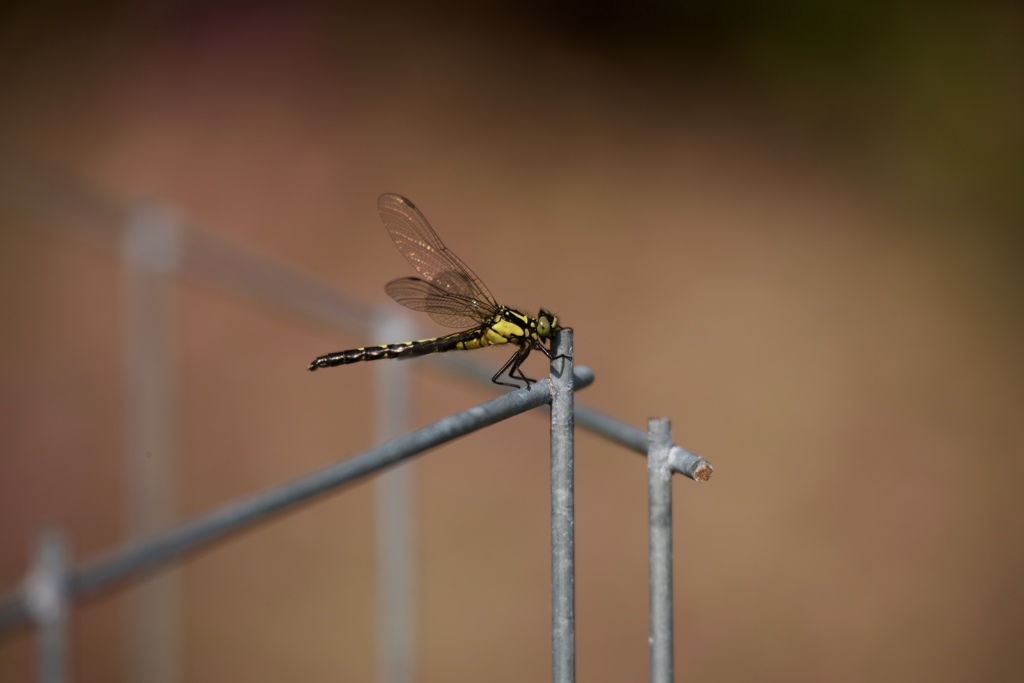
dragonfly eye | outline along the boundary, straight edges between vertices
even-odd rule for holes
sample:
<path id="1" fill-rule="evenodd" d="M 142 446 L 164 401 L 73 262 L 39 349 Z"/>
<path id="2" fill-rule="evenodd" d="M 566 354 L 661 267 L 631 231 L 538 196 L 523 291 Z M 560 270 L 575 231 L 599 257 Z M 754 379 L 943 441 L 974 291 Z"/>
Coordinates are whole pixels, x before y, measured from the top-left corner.
<path id="1" fill-rule="evenodd" d="M 542 338 L 548 337 L 551 334 L 555 319 L 551 314 L 543 310 L 538 317 L 537 322 L 537 335 Z"/>

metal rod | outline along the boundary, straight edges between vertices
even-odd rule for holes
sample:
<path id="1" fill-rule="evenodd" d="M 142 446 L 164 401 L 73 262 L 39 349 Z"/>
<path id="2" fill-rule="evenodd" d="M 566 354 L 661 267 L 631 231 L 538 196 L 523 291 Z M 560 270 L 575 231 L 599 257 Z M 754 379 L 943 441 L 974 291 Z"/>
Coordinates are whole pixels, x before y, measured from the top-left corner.
<path id="1" fill-rule="evenodd" d="M 38 626 L 37 646 L 36 650 L 38 679 L 42 683 L 61 683 L 67 680 L 68 614 L 69 610 L 66 588 L 68 553 L 65 539 L 55 530 L 50 529 L 42 533 L 37 541 L 35 563 L 26 585 L 26 598 L 31 617 Z"/>
<path id="2" fill-rule="evenodd" d="M 647 433 L 628 424 L 581 404 L 575 406 L 575 419 L 580 426 L 618 443 L 638 453 L 646 455 L 648 451 Z M 693 454 L 678 446 L 673 446 L 674 456 L 673 470 L 700 483 L 707 481 L 713 475 L 713 468 L 707 460 Z"/>
<path id="3" fill-rule="evenodd" d="M 545 404 L 551 400 L 552 390 L 549 381 L 540 381 L 528 388 L 513 391 L 306 476 L 220 506 L 204 516 L 168 530 L 130 542 L 71 572 L 68 583 L 69 597 L 86 597 L 137 574 L 158 569 L 160 565 L 206 546 L 215 541 L 322 494 L 410 458 L 426 450 Z M 0 600 L 0 632 L 27 622 L 28 614 L 23 590 L 14 590 Z M 593 372 L 584 366 L 574 369 L 573 382 L 576 390 L 588 386 L 594 381 Z"/>
<path id="4" fill-rule="evenodd" d="M 126 475 L 125 524 L 131 537 L 140 537 L 169 527 L 178 521 L 177 392 L 175 313 L 175 280 L 181 259 L 184 228 L 180 216 L 167 208 L 144 204 L 128 214 L 122 241 L 123 289 L 123 313 L 124 459 Z M 163 683 L 176 683 L 180 677 L 180 592 L 177 572 L 169 571 L 135 587 L 127 600 L 126 639 L 126 679 Z"/>
<path id="5" fill-rule="evenodd" d="M 411 461 L 382 473 L 376 480 L 376 516 L 377 632 L 377 680 L 381 683 L 411 683 L 413 679 L 415 651 L 415 604 L 416 570 L 413 465 Z M 408 432 L 411 420 L 411 365 L 407 363 L 376 363 L 376 426 L 377 442 L 382 443 Z M 408 316 L 392 310 L 392 305 L 379 311 L 374 339 L 406 339 L 415 338 Z"/>
<path id="6" fill-rule="evenodd" d="M 702 483 L 710 479 L 714 471 L 712 465 L 707 461 L 695 455 L 676 445 L 671 445 L 669 463 L 673 472 L 685 475 L 699 483 Z"/>
<path id="7" fill-rule="evenodd" d="M 663 418 L 649 420 L 648 444 L 649 530 L 650 651 L 651 683 L 671 683 L 673 679 L 673 599 L 672 566 L 672 471 L 669 461 L 672 445 L 670 420 Z"/>
<path id="8" fill-rule="evenodd" d="M 572 683 L 575 679 L 574 526 L 574 488 L 573 345 L 572 329 L 563 329 L 556 336 L 551 365 L 551 383 L 553 392 L 551 404 L 551 531 L 552 553 L 552 650 L 554 683 Z"/>

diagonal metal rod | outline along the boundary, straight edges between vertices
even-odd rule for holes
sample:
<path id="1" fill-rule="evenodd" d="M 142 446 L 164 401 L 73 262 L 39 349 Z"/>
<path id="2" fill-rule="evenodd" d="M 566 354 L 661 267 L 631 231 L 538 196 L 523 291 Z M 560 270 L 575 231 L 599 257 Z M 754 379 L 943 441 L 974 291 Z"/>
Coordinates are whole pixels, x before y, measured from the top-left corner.
<path id="1" fill-rule="evenodd" d="M 571 328 L 559 331 L 553 350 L 551 366 L 551 382 L 553 393 L 551 404 L 551 532 L 552 554 L 552 637 L 553 683 L 573 683 L 575 679 L 574 543 L 574 483 L 573 358 L 573 338 Z"/>
<path id="2" fill-rule="evenodd" d="M 548 381 L 540 381 L 527 388 L 516 390 L 371 449 L 314 473 L 221 506 L 204 516 L 171 529 L 136 540 L 71 572 L 68 578 L 67 595 L 71 598 L 87 597 L 118 582 L 144 572 L 156 570 L 163 564 L 206 546 L 213 542 L 317 496 L 398 463 L 429 449 L 550 402 L 553 389 Z M 0 632 L 25 623 L 29 617 L 24 590 L 15 590 L 0 602 Z M 588 367 L 575 368 L 573 381 L 577 389 L 589 386 L 595 377 Z"/>

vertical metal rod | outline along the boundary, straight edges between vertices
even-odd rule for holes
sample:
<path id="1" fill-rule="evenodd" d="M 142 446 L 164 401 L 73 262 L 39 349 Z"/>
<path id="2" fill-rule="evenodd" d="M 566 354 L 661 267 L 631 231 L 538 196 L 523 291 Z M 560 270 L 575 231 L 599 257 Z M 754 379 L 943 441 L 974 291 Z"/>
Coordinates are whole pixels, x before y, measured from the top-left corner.
<path id="1" fill-rule="evenodd" d="M 122 244 L 123 278 L 124 390 L 124 440 L 126 471 L 126 528 L 133 538 L 172 526 L 177 520 L 177 379 L 175 335 L 175 276 L 181 257 L 183 236 L 180 217 L 166 208 L 143 205 L 129 215 Z M 134 590 L 128 601 L 126 680 L 154 683 L 176 683 L 179 679 L 179 588 L 177 571 L 172 569 L 149 579 Z"/>
<path id="2" fill-rule="evenodd" d="M 38 627 L 37 649 L 36 647 L 38 680 L 42 683 L 62 683 L 67 680 L 68 614 L 67 584 L 68 554 L 65 539 L 56 530 L 47 530 L 37 540 L 34 567 L 29 577 L 26 588 L 29 610 Z"/>
<path id="3" fill-rule="evenodd" d="M 551 407 L 551 497 L 552 581 L 552 642 L 554 683 L 573 683 L 575 679 L 575 615 L 574 592 L 574 449 L 573 384 L 573 344 L 572 329 L 563 329 L 556 337 L 551 365 L 552 400 Z"/>
<path id="4" fill-rule="evenodd" d="M 649 540 L 650 548 L 649 570 L 650 598 L 650 654 L 652 683 L 671 683 L 673 679 L 673 599 L 672 556 L 672 486 L 669 455 L 672 445 L 671 422 L 664 418 L 651 418 L 648 425 Z"/>
<path id="5" fill-rule="evenodd" d="M 377 625 L 378 681 L 382 683 L 412 683 L 414 677 L 415 641 L 415 545 L 413 463 L 408 462 L 382 474 L 376 482 L 376 544 L 378 621 Z M 409 432 L 411 409 L 410 363 L 380 363 L 376 366 L 376 439 L 379 444 Z M 410 339 L 415 335 L 407 316 L 381 311 L 374 326 L 374 338 L 382 342 Z"/>

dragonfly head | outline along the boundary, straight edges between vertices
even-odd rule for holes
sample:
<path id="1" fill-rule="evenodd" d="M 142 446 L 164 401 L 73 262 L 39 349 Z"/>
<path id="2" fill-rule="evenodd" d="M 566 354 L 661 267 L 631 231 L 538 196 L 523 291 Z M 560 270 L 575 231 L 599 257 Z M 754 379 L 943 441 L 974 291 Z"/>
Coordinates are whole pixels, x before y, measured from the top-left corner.
<path id="1" fill-rule="evenodd" d="M 560 329 L 557 317 L 547 310 L 542 308 L 538 313 L 536 331 L 538 337 L 543 339 L 551 336 Z"/>

